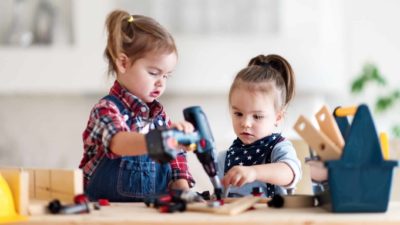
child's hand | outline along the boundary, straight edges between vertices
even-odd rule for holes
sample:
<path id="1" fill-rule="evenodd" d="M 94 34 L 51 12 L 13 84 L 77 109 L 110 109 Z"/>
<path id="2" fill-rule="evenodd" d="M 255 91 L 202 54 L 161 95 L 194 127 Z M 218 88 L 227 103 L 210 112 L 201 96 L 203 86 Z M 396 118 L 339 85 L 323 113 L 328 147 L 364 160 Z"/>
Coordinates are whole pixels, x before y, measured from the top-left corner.
<path id="1" fill-rule="evenodd" d="M 187 180 L 183 179 L 179 179 L 175 181 L 173 181 L 169 184 L 169 188 L 171 189 L 182 190 L 190 190 L 189 184 L 188 184 Z"/>
<path id="2" fill-rule="evenodd" d="M 226 187 L 230 185 L 240 187 L 247 183 L 255 182 L 257 175 L 256 171 L 253 167 L 249 166 L 235 166 L 229 170 L 226 174 L 222 180 L 222 184 Z"/>
<path id="3" fill-rule="evenodd" d="M 194 130 L 194 126 L 190 123 L 186 121 L 182 121 L 180 122 L 171 124 L 171 128 L 174 128 L 185 133 L 192 133 Z M 178 144 L 177 141 L 173 141 L 175 142 L 169 144 L 172 146 L 176 149 L 182 149 L 185 151 L 193 151 L 194 149 L 189 146 L 183 145 Z"/>
<path id="4" fill-rule="evenodd" d="M 322 161 L 311 160 L 306 163 L 310 166 L 310 175 L 312 180 L 318 182 L 322 182 L 328 180 L 328 173 L 327 169 Z"/>
<path id="5" fill-rule="evenodd" d="M 172 123 L 171 126 L 171 128 L 176 128 L 178 130 L 182 131 L 186 133 L 190 133 L 194 131 L 194 126 L 190 123 L 186 121 L 181 121 L 177 123 Z"/>

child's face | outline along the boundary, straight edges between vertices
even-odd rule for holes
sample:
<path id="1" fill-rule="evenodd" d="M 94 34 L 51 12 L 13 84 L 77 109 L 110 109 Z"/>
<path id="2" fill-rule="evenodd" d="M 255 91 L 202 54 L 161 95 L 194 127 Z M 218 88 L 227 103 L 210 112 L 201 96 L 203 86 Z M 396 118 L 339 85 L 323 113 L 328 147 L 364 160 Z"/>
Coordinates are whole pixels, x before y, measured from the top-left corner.
<path id="1" fill-rule="evenodd" d="M 129 64 L 124 72 L 119 74 L 117 79 L 127 90 L 139 98 L 146 103 L 150 103 L 161 96 L 165 90 L 166 86 L 166 82 L 168 78 L 171 74 L 175 67 L 177 63 L 177 56 L 175 52 L 172 53 L 159 55 L 161 54 L 147 53 L 144 57 L 137 60 L 131 65 Z"/>
<path id="2" fill-rule="evenodd" d="M 254 91 L 250 91 L 244 88 L 236 88 L 232 93 L 230 101 L 230 110 L 233 127 L 236 135 L 244 144 L 250 144 L 260 139 L 273 133 L 276 123 L 280 120 L 280 116 L 275 111 L 273 95 Z"/>

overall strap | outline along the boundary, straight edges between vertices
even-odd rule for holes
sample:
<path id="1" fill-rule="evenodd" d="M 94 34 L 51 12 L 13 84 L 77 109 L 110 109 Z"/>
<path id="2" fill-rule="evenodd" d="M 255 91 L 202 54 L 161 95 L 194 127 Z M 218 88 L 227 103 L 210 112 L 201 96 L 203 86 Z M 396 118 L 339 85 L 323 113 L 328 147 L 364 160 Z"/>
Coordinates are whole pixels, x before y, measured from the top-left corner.
<path id="1" fill-rule="evenodd" d="M 280 142 L 284 140 L 284 138 L 282 137 L 278 137 L 272 145 L 273 146 L 270 151 L 268 151 L 265 161 L 265 163 L 271 163 L 271 158 L 272 152 L 276 145 Z M 275 194 L 275 185 L 269 184 L 271 183 L 266 183 L 267 189 L 266 197 L 273 197 Z"/>
<path id="2" fill-rule="evenodd" d="M 127 116 L 128 120 L 126 122 L 129 127 L 131 126 L 132 120 L 130 115 L 129 114 L 129 109 L 123 104 L 119 98 L 113 95 L 107 95 L 101 99 L 107 100 L 112 102 L 116 105 L 120 112 L 120 113 L 124 115 L 124 117 Z"/>

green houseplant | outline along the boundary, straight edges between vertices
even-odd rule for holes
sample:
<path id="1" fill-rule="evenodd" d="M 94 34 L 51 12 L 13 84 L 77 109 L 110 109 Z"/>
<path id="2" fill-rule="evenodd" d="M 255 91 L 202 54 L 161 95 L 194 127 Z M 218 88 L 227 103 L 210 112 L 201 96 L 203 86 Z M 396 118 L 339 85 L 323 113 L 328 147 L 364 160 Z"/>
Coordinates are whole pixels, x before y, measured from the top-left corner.
<path id="1" fill-rule="evenodd" d="M 363 67 L 362 72 L 352 81 L 351 86 L 351 92 L 354 94 L 358 94 L 366 90 L 367 84 L 375 84 L 382 88 L 384 94 L 377 96 L 374 100 L 374 111 L 377 113 L 381 113 L 386 112 L 395 107 L 396 103 L 400 103 L 400 88 L 390 88 L 385 78 L 381 73 L 375 64 L 371 63 L 366 63 Z M 391 131 L 395 138 L 400 138 L 400 121 L 394 121 Z"/>

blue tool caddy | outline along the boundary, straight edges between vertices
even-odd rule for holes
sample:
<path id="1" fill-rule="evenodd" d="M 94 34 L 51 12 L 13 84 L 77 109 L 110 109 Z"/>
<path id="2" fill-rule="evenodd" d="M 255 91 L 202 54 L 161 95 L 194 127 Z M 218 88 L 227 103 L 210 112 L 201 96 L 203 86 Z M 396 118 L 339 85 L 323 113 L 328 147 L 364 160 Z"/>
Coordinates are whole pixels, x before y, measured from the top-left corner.
<path id="1" fill-rule="evenodd" d="M 398 161 L 386 160 L 383 159 L 380 143 L 370 111 L 366 105 L 360 105 L 357 109 L 353 118 L 351 125 L 346 117 L 333 115 L 345 140 L 345 144 L 341 158 L 337 160 L 326 161 L 325 164 L 328 169 L 328 179 L 331 203 L 331 210 L 334 212 L 385 212 L 388 206 L 393 174 L 393 168 L 398 165 Z"/>

